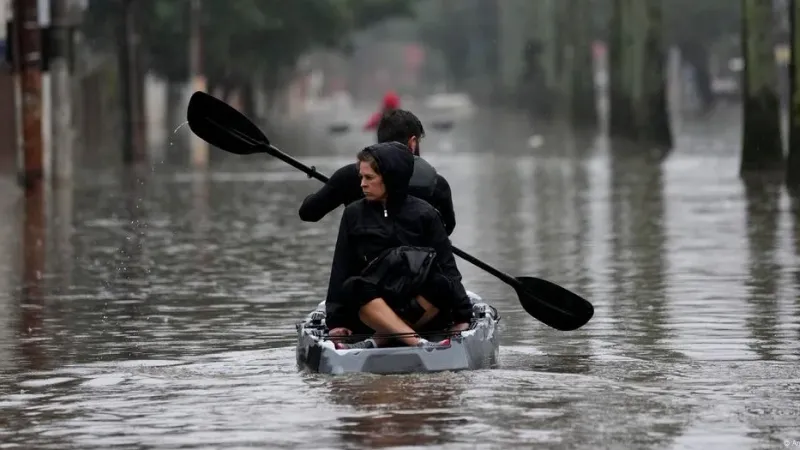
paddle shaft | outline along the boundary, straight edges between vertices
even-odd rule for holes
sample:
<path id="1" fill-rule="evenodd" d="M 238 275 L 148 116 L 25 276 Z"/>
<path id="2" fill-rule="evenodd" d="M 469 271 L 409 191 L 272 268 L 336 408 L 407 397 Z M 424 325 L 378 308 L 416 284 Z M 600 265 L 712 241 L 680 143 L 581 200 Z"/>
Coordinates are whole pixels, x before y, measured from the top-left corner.
<path id="1" fill-rule="evenodd" d="M 264 147 L 266 152 L 273 156 L 302 171 L 307 174 L 310 178 L 314 178 L 325 183 L 330 179 L 313 168 L 309 167 L 270 144 L 262 144 Z"/>
<path id="2" fill-rule="evenodd" d="M 191 130 L 205 141 L 223 150 L 240 155 L 248 155 L 256 153 L 266 153 L 277 158 L 293 167 L 322 182 L 328 182 L 329 178 L 316 171 L 314 166 L 309 167 L 273 146 L 261 130 L 238 111 L 220 100 L 201 91 L 197 91 L 192 95 L 187 110 L 187 117 Z M 515 289 L 524 310 L 533 317 L 554 328 L 567 331 L 574 330 L 584 325 L 593 315 L 593 307 L 588 301 L 552 283 L 533 277 L 513 277 L 494 268 L 457 248 L 452 247 L 453 254 L 461 258 L 494 276 Z M 541 291 L 548 299 L 539 297 L 536 293 Z"/>
<path id="3" fill-rule="evenodd" d="M 469 262 L 479 268 L 493 275 L 512 287 L 518 289 L 522 287 L 521 283 L 514 278 L 500 271 L 454 246 L 451 247 L 454 254 Z"/>
<path id="4" fill-rule="evenodd" d="M 329 178 L 315 170 L 315 169 L 304 164 L 270 144 L 262 144 L 266 152 L 305 173 L 311 178 L 315 178 L 320 181 L 327 182 Z M 456 247 L 452 246 L 453 253 L 470 263 L 488 272 L 516 289 L 521 288 L 521 283 L 514 278 L 500 271 Z"/>

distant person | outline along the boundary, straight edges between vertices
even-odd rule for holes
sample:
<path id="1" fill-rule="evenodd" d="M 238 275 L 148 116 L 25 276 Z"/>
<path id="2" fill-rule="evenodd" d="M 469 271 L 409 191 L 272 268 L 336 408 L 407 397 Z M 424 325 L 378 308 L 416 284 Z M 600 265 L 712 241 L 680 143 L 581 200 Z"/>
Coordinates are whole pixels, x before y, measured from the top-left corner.
<path id="1" fill-rule="evenodd" d="M 451 191 L 449 184 L 432 166 L 419 156 L 420 141 L 424 135 L 424 130 L 420 121 L 413 113 L 400 109 L 395 109 L 382 118 L 378 126 L 377 134 L 379 143 L 389 143 L 399 151 L 411 152 L 414 156 L 414 169 L 409 188 L 409 195 L 428 201 L 439 213 L 448 236 L 452 234 L 456 224 Z M 345 206 L 362 198 L 363 194 L 360 184 L 359 166 L 356 162 L 337 169 L 326 183 L 318 191 L 307 196 L 304 200 L 299 210 L 300 219 L 307 222 L 316 222 L 341 205 Z"/>
<path id="2" fill-rule="evenodd" d="M 384 116 L 400 107 L 400 100 L 398 95 L 394 91 L 389 91 L 384 96 L 381 110 L 376 112 L 369 118 L 364 127 L 364 130 L 370 130 L 374 129 L 379 125 L 380 121 Z"/>

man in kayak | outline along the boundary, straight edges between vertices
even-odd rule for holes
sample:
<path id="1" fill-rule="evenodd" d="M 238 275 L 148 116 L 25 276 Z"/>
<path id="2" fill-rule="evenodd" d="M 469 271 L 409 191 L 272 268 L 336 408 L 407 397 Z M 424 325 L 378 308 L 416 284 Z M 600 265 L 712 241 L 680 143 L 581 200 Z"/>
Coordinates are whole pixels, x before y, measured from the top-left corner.
<path id="1" fill-rule="evenodd" d="M 389 91 L 384 95 L 382 109 L 371 115 L 364 127 L 365 131 L 377 128 L 381 120 L 384 116 L 400 107 L 400 100 L 398 95 L 394 91 Z"/>
<path id="2" fill-rule="evenodd" d="M 429 203 L 408 194 L 416 160 L 399 142 L 372 144 L 357 155 L 361 189 L 365 197 L 346 206 L 342 216 L 333 258 L 326 303 L 326 323 L 332 336 L 346 336 L 352 334 L 393 334 L 401 342 L 410 346 L 434 346 L 415 332 L 435 321 L 441 324 L 454 324 L 452 330 L 465 330 L 472 315 L 472 304 L 461 282 L 461 275 L 457 267 L 450 242 L 438 213 Z M 337 348 L 372 348 L 385 345 L 386 338 L 375 337 L 353 344 L 337 343 Z"/>
<path id="3" fill-rule="evenodd" d="M 452 234 L 456 224 L 451 191 L 449 184 L 432 166 L 419 156 L 420 141 L 424 135 L 424 129 L 419 119 L 411 112 L 397 108 L 381 119 L 377 131 L 378 143 L 396 142 L 406 145 L 397 147 L 414 153 L 414 172 L 411 180 L 410 195 L 423 199 L 432 205 L 440 214 L 448 236 Z M 363 197 L 359 182 L 358 164 L 353 163 L 340 168 L 333 173 L 328 181 L 318 191 L 307 196 L 300 207 L 299 214 L 301 220 L 308 222 L 316 222 L 341 205 L 347 205 Z"/>

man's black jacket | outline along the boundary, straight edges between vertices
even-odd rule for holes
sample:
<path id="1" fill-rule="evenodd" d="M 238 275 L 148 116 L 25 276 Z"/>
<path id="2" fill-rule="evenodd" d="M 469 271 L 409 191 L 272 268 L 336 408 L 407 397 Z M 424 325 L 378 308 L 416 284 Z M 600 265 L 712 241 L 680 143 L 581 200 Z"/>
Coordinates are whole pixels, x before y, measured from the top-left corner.
<path id="1" fill-rule="evenodd" d="M 341 205 L 345 206 L 364 197 L 360 185 L 360 177 L 358 169 L 358 162 L 341 167 L 333 173 L 328 182 L 316 192 L 309 195 L 305 198 L 299 210 L 300 219 L 307 222 L 316 222 Z M 424 159 L 414 156 L 414 171 L 409 189 L 410 195 L 424 200 L 433 206 L 439 213 L 444 224 L 447 235 L 451 235 L 455 227 L 456 223 L 450 186 L 446 179 L 436 172 Z M 400 143 L 394 142 L 385 144 L 395 146 L 398 151 L 411 152 L 408 147 Z"/>

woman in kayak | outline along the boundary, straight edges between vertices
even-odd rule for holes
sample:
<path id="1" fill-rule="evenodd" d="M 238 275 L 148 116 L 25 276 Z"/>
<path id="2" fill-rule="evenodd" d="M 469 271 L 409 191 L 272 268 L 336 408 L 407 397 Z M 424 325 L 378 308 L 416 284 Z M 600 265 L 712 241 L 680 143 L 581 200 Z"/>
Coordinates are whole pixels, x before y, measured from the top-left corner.
<path id="1" fill-rule="evenodd" d="M 364 126 L 365 131 L 376 129 L 382 118 L 393 110 L 399 109 L 400 105 L 400 100 L 398 95 L 394 91 L 389 91 L 384 96 L 382 109 L 372 114 Z"/>
<path id="2" fill-rule="evenodd" d="M 349 204 L 343 212 L 334 253 L 326 303 L 326 323 L 331 336 L 345 336 L 355 333 L 399 334 L 398 340 L 410 346 L 425 346 L 431 343 L 415 335 L 415 331 L 428 324 L 435 318 L 438 324 L 456 324 L 450 329 L 457 331 L 466 329 L 472 314 L 472 304 L 461 282 L 461 276 L 456 265 L 451 245 L 440 216 L 431 204 L 407 194 L 414 166 L 414 157 L 410 152 L 397 149 L 397 143 L 381 143 L 366 148 L 358 154 L 359 171 L 364 198 Z M 375 337 L 353 344 L 336 343 L 339 348 L 369 348 L 384 345 L 386 340 Z"/>

